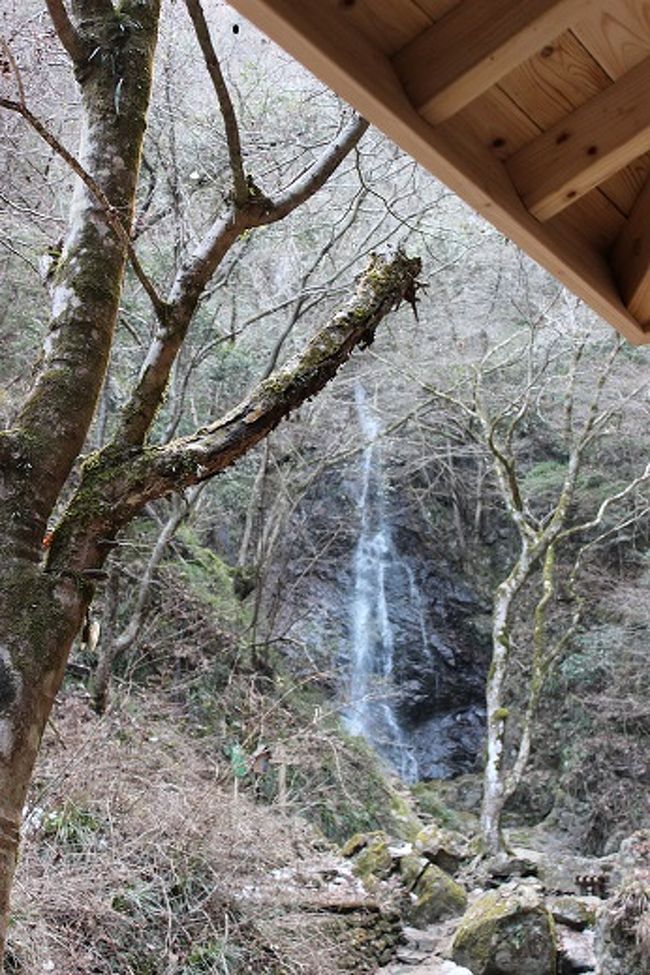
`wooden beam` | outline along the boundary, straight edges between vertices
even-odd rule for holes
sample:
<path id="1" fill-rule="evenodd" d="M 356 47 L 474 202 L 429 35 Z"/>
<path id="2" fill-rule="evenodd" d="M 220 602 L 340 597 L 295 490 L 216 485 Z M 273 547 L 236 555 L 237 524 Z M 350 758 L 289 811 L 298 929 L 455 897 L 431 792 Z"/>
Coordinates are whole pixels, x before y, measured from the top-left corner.
<path id="1" fill-rule="evenodd" d="M 415 108 L 432 124 L 437 124 L 449 118 L 496 83 L 519 64 L 526 60 L 570 26 L 571 22 L 593 4 L 592 0 L 465 0 L 434 25 L 405 46 L 393 59 L 396 70 Z"/>
<path id="2" fill-rule="evenodd" d="M 609 265 L 598 251 L 578 236 L 540 224 L 523 206 L 502 163 L 470 132 L 445 133 L 432 127 L 414 111 L 388 59 L 373 47 L 364 36 L 350 25 L 347 31 L 341 29 L 342 22 L 337 10 L 316 0 L 230 0 L 230 4 L 287 50 L 421 164 L 445 183 L 471 206 L 589 304 L 634 344 L 650 342 L 650 332 L 643 331 L 623 305 Z"/>
<path id="3" fill-rule="evenodd" d="M 650 180 L 648 180 L 617 240 L 611 255 L 611 263 L 624 301 L 630 312 L 644 325 L 650 325 Z"/>
<path id="4" fill-rule="evenodd" d="M 649 58 L 521 149 L 507 161 L 506 165 L 515 185 L 527 208 L 540 220 L 546 220 L 559 212 L 632 161 L 650 148 L 650 62 Z"/>
<path id="5" fill-rule="evenodd" d="M 355 29 L 365 35 L 371 43 L 389 57 L 431 26 L 432 20 L 414 0 L 400 0 L 399 4 L 391 0 L 355 0 L 355 2 L 342 4 L 340 0 L 321 0 L 322 4 L 336 9 L 337 15 L 342 19 L 342 28 L 347 30 L 349 23 Z"/>

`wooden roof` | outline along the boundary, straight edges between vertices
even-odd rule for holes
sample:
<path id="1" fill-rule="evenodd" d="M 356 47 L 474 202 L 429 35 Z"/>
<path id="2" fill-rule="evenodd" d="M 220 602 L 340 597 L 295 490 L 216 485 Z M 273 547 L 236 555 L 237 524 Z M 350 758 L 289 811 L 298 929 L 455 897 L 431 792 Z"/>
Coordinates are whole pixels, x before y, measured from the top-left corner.
<path id="1" fill-rule="evenodd" d="M 650 0 L 229 0 L 234 7 L 287 50 L 591 306 L 634 344 L 650 342 Z"/>

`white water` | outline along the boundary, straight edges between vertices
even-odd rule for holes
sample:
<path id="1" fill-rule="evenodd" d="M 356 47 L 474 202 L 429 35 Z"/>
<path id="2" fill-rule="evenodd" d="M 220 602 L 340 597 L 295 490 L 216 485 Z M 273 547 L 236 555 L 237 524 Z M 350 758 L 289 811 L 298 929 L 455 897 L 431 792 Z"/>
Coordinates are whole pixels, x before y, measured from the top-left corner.
<path id="1" fill-rule="evenodd" d="M 355 393 L 358 419 L 363 437 L 366 442 L 356 489 L 356 499 L 359 515 L 359 536 L 353 559 L 353 593 L 350 606 L 351 659 L 346 724 L 350 733 L 363 735 L 394 768 L 403 780 L 409 782 L 417 780 L 418 768 L 406 731 L 399 721 L 399 688 L 395 681 L 395 651 L 398 634 L 395 629 L 396 606 L 390 604 L 389 592 L 400 593 L 417 615 L 423 650 L 430 660 L 423 599 L 411 567 L 396 551 L 386 510 L 385 488 L 378 437 L 380 425 L 362 386 L 358 385 Z"/>

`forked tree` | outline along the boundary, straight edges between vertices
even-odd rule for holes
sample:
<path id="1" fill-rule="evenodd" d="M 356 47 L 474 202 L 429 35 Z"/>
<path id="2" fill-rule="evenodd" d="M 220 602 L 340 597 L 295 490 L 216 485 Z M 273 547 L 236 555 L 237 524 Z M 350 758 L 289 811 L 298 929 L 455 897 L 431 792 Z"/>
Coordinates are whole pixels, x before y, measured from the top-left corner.
<path id="1" fill-rule="evenodd" d="M 608 351 L 594 364 L 588 333 L 565 326 L 570 334 L 548 327 L 543 314 L 489 349 L 479 361 L 462 369 L 459 378 L 447 390 L 421 383 L 432 398 L 461 428 L 491 469 L 497 496 L 513 530 L 514 542 L 511 557 L 492 593 L 492 655 L 486 682 L 487 729 L 481 814 L 481 836 L 484 853 L 494 855 L 506 848 L 501 824 L 505 805 L 521 783 L 530 758 L 540 703 L 550 674 L 570 647 L 584 620 L 585 601 L 580 592 L 580 574 L 590 552 L 600 542 L 635 523 L 648 523 L 647 487 L 650 482 L 650 464 L 604 489 L 590 510 L 578 505 L 582 474 L 591 457 L 634 403 L 643 402 L 648 386 L 647 377 L 627 392 L 618 386 L 615 366 L 625 345 L 622 339 L 613 339 Z M 530 466 L 530 431 L 537 424 L 552 426 L 558 460 L 554 462 L 553 489 L 537 498 L 527 490 L 526 474 Z"/>
<path id="2" fill-rule="evenodd" d="M 175 362 L 203 294 L 230 248 L 249 230 L 282 219 L 323 186 L 364 132 L 367 123 L 354 117 L 313 165 L 281 193 L 269 196 L 243 165 L 238 125 L 199 0 L 185 2 L 223 116 L 230 162 L 231 190 L 196 249 L 187 255 L 165 295 L 143 269 L 133 242 L 132 228 L 160 17 L 160 0 L 53 0 L 46 0 L 47 10 L 76 77 L 81 107 L 81 142 L 76 156 L 57 140 L 27 101 L 18 66 L 8 45 L 4 47 L 0 108 L 17 113 L 76 173 L 66 235 L 49 279 L 51 306 L 46 339 L 35 366 L 32 386 L 0 440 L 0 958 L 7 928 L 10 890 L 17 856 L 22 811 L 43 730 L 64 673 L 69 649 L 91 602 L 98 576 L 120 530 L 150 501 L 199 484 L 235 462 L 306 398 L 315 395 L 334 375 L 356 345 L 370 342 L 381 319 L 405 297 L 412 298 L 420 262 L 397 253 L 388 258 L 375 257 L 347 303 L 315 334 L 302 351 L 260 383 L 225 417 L 206 416 L 200 429 L 162 445 L 151 443 L 149 434 Z M 156 321 L 155 335 L 108 444 L 80 460 L 106 374 L 127 261 L 147 295 Z M 77 470 L 76 488 L 69 497 L 64 490 L 72 471 Z"/>

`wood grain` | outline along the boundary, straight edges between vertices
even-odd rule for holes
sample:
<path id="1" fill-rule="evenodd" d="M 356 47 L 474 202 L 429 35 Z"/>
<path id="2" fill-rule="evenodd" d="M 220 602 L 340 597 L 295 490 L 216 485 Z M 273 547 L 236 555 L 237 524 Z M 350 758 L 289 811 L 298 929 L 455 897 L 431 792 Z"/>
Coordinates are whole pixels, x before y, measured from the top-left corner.
<path id="1" fill-rule="evenodd" d="M 567 30 L 526 62 L 518 66 L 501 81 L 499 87 L 543 130 L 547 129 L 611 84 L 611 79 L 599 64 L 590 56 L 572 33 Z"/>
<path id="2" fill-rule="evenodd" d="M 650 55 L 650 0 L 616 0 L 605 5 L 603 9 L 587 9 L 584 14 L 573 27 L 575 35 L 613 80 L 617 80 L 627 71 L 634 67 Z"/>
<path id="3" fill-rule="evenodd" d="M 549 41 L 569 27 L 570 23 L 589 6 L 591 0 L 517 0 L 467 0 L 452 10 L 436 24 L 408 44 L 394 58 L 395 67 L 416 109 L 434 125 L 444 121 L 491 87 L 516 66 L 529 58 Z"/>
<path id="4" fill-rule="evenodd" d="M 579 234 L 540 224 L 523 206 L 501 161 L 469 130 L 442 132 L 429 125 L 414 111 L 387 58 L 353 25 L 342 33 L 337 10 L 316 0 L 231 0 L 233 6 L 296 57 L 423 165 L 587 302 L 634 343 L 650 342 L 650 333 L 643 330 L 623 306 L 609 266 L 592 241 L 587 242 Z"/>
<path id="5" fill-rule="evenodd" d="M 611 262 L 625 303 L 633 315 L 644 325 L 650 324 L 650 179 L 644 187 L 627 222 L 622 229 L 612 253 Z"/>
<path id="6" fill-rule="evenodd" d="M 562 35 L 527 62 L 519 66 L 499 83 L 499 87 L 506 93 L 522 112 L 526 113 L 544 131 L 611 84 L 611 76 L 571 32 Z M 622 214 L 628 215 L 647 176 L 650 159 L 642 157 L 601 183 L 600 190 Z"/>
<path id="7" fill-rule="evenodd" d="M 400 0 L 399 4 L 391 0 L 356 0 L 352 3 L 341 2 L 341 0 L 321 0 L 322 5 L 330 7 L 335 16 L 339 19 L 341 32 L 351 27 L 359 31 L 381 52 L 390 56 L 431 26 L 434 20 L 413 0 Z"/>
<path id="8" fill-rule="evenodd" d="M 469 105 L 452 119 L 440 126 L 440 131 L 449 131 L 458 126 L 467 127 L 496 158 L 506 160 L 542 133 L 543 127 L 522 110 L 500 86 L 494 87 Z M 559 232 L 570 238 L 577 235 L 583 240 L 588 239 L 603 253 L 609 250 L 616 239 L 624 222 L 624 215 L 599 188 L 583 197 L 555 219 L 553 224 Z M 544 121 L 556 117 L 547 106 L 540 114 Z M 535 72 L 524 75 L 535 90 Z M 609 84 L 609 79 L 603 75 L 603 84 Z"/>
<path id="9" fill-rule="evenodd" d="M 425 12 L 432 22 L 436 22 L 448 13 L 455 7 L 465 0 L 415 0 L 416 4 Z"/>
<path id="10" fill-rule="evenodd" d="M 507 166 L 514 183 L 528 208 L 540 219 L 547 219 L 599 184 L 650 148 L 650 58 L 626 74 L 619 80 L 554 125 L 508 160 Z"/>

